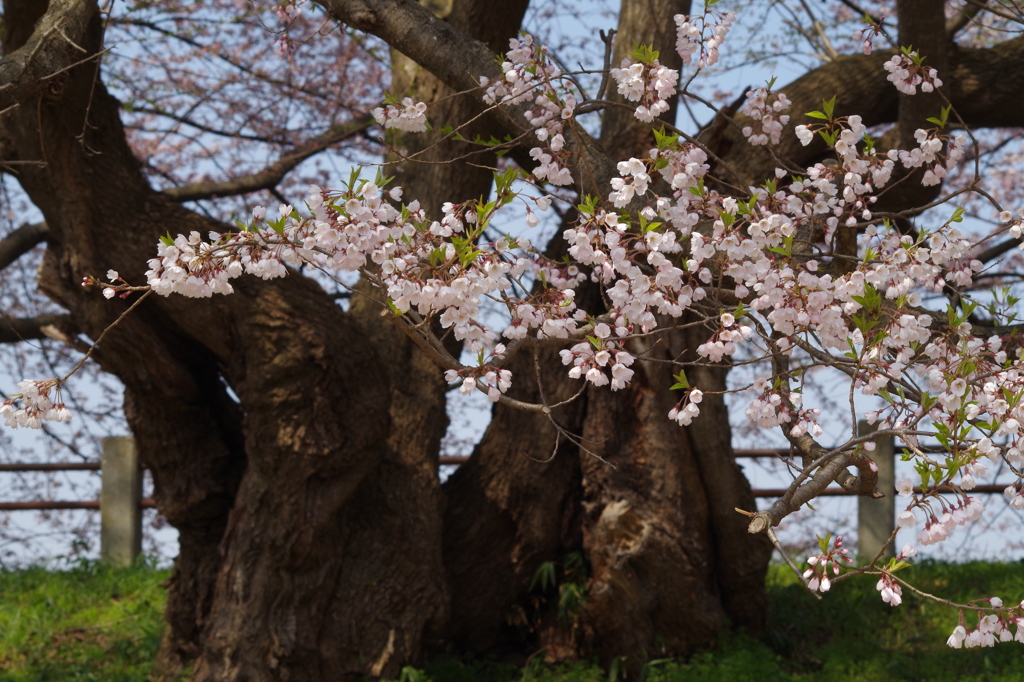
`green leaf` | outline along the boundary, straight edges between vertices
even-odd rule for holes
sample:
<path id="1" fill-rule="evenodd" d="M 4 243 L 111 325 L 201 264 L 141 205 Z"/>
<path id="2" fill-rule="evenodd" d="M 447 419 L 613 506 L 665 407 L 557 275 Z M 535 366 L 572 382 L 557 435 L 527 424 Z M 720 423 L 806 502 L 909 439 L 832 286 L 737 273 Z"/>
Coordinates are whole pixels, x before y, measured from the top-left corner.
<path id="1" fill-rule="evenodd" d="M 581 214 L 588 216 L 592 216 L 596 214 L 596 209 L 598 201 L 598 197 L 591 195 L 584 195 L 581 203 L 577 205 L 577 208 Z"/>
<path id="2" fill-rule="evenodd" d="M 528 590 L 532 592 L 538 584 L 544 592 L 555 585 L 557 581 L 555 562 L 548 561 L 541 564 L 535 572 L 530 584 Z"/>
<path id="3" fill-rule="evenodd" d="M 703 178 L 700 178 L 697 185 L 689 188 L 689 192 L 694 195 L 703 198 L 705 195 L 705 190 Z"/>
<path id="4" fill-rule="evenodd" d="M 805 113 L 805 116 L 817 119 L 827 120 L 829 118 L 823 112 L 819 111 L 815 111 L 811 112 Z"/>
<path id="5" fill-rule="evenodd" d="M 634 49 L 628 54 L 636 61 L 646 64 L 650 64 L 655 60 L 659 58 L 660 53 L 649 46 L 644 44 L 635 45 Z"/>
<path id="6" fill-rule="evenodd" d="M 653 131 L 656 139 L 656 145 L 658 149 L 664 149 L 675 145 L 678 141 L 678 136 L 670 133 L 666 133 L 663 125 L 661 128 Z"/>
<path id="7" fill-rule="evenodd" d="M 347 188 L 349 192 L 355 191 L 356 185 L 360 178 L 360 171 L 359 167 L 353 167 L 350 173 L 350 177 L 348 183 Z"/>
<path id="8" fill-rule="evenodd" d="M 482 251 L 473 249 L 464 249 L 459 255 L 460 263 L 464 269 L 469 266 Z"/>
<path id="9" fill-rule="evenodd" d="M 834 96 L 828 100 L 823 100 L 822 105 L 823 110 L 826 116 L 830 119 L 833 117 L 834 109 L 836 100 L 836 96 Z"/>
<path id="10" fill-rule="evenodd" d="M 399 682 L 428 682 L 428 678 L 425 672 L 417 669 L 411 666 L 404 666 L 401 671 Z"/>

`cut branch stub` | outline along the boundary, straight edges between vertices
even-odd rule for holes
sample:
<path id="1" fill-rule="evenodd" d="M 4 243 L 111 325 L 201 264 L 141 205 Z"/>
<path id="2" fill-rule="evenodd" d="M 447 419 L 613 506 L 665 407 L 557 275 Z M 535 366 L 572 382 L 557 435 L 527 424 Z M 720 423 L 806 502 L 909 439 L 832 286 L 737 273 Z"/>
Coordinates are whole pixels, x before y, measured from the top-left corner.
<path id="1" fill-rule="evenodd" d="M 766 532 L 772 525 L 771 519 L 769 513 L 762 511 L 752 515 L 748 524 L 748 532 L 751 534 L 756 534 Z"/>

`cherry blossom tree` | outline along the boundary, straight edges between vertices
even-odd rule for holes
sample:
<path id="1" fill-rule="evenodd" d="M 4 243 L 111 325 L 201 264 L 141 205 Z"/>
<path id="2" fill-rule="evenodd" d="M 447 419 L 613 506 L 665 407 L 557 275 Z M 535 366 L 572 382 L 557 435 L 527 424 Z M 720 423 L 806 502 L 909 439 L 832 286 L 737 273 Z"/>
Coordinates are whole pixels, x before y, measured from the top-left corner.
<path id="1" fill-rule="evenodd" d="M 700 91 L 700 78 L 720 64 L 738 17 L 717 3 L 623 0 L 616 36 L 605 35 L 599 84 L 567 66 L 531 34 L 520 34 L 526 2 L 414 4 L 397 0 L 325 0 L 262 13 L 226 5 L 189 17 L 171 2 L 118 12 L 86 1 L 10 2 L 4 14 L 4 157 L 47 222 L 39 289 L 68 312 L 65 323 L 94 341 L 87 352 L 125 384 L 125 413 L 154 477 L 158 506 L 181 533 L 160 664 L 169 673 L 195 658 L 195 679 L 349 679 L 394 674 L 444 640 L 474 652 L 522 641 L 554 660 L 591 655 L 638 670 L 647 656 L 686 654 L 712 641 L 728 621 L 756 632 L 764 618 L 764 572 L 779 523 L 835 482 L 854 494 L 880 497 L 870 438 L 853 433 L 835 448 L 819 443 L 826 414 L 810 400 L 819 367 L 846 377 L 851 422 L 862 416 L 903 441 L 920 477 L 900 482 L 901 527 L 921 526 L 920 545 L 936 542 L 983 511 L 973 481 L 994 461 L 1020 474 L 1020 374 L 1014 300 L 991 293 L 1017 276 L 988 265 L 1017 246 L 1024 221 L 1016 196 L 982 167 L 1016 144 L 1015 74 L 1022 58 L 1016 7 L 900 1 L 801 17 L 798 26 L 821 60 L 793 83 L 750 88 L 734 104 L 717 107 Z M 759 511 L 732 454 L 726 393 L 746 391 L 746 416 L 757 428 L 779 430 L 791 443 L 793 480 L 785 495 Z M 856 567 L 841 539 L 825 539 L 800 574 L 816 594 L 857 575 L 872 575 L 884 602 L 900 605 L 914 546 Z M 496 407 L 470 461 L 441 487 L 436 469 L 449 389 L 484 392 Z M 982 595 L 965 605 L 949 646 L 979 646 L 1022 636 L 1022 606 Z M 1 410 L 9 425 L 34 427 L 71 417 L 59 396 L 66 377 L 25 381 Z M 348 154 L 384 153 L 384 165 L 343 179 L 326 177 L 315 156 L 344 142 Z M 158 36 L 170 44 L 157 61 L 143 38 L 122 67 L 102 65 L 111 36 Z M 674 126 L 680 105 L 711 105 L 715 116 L 694 136 Z M 258 28 L 280 47 L 281 77 L 243 37 Z M 183 153 L 245 170 L 229 177 L 174 165 Z M 207 25 L 231 14 L 240 47 L 229 49 Z M 540 243 L 527 231 L 552 212 L 560 223 L 556 238 Z M 540 570 L 560 574 L 559 598 L 536 598 Z M 726 371 L 740 363 L 758 373 L 749 386 L 729 386 Z M 527 230 L 503 234 L 494 225 L 518 206 Z M 218 218 L 222 196 L 246 198 L 230 223 Z M 971 236 L 962 223 L 972 217 L 989 221 L 989 232 Z M 120 76 L 133 103 L 124 107 L 109 92 Z M 232 141 L 224 155 L 205 148 L 210 134 Z M 386 96 L 373 84 L 385 62 L 392 73 Z M 855 393 L 880 401 L 865 416 Z M 1010 505 L 1024 506 L 1019 487 L 1010 487 Z M 212 59 L 224 73 L 197 68 Z"/>

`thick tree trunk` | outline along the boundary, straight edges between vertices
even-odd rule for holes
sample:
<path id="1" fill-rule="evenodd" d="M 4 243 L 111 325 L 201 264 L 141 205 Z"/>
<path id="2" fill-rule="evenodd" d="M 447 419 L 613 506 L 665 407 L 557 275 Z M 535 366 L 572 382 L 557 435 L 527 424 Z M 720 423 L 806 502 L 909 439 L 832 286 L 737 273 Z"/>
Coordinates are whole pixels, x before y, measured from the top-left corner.
<path id="1" fill-rule="evenodd" d="M 179 552 L 169 581 L 165 629 L 156 667 L 159 673 L 171 677 L 199 653 L 201 633 L 213 599 L 213 590 L 220 563 L 219 546 L 245 465 L 244 444 L 242 440 L 242 417 L 237 406 L 227 396 L 215 367 L 207 367 L 205 373 L 194 375 L 207 381 L 191 398 L 208 397 L 207 401 L 195 400 L 207 411 L 189 410 L 180 400 L 170 401 L 163 386 L 145 392 L 126 388 L 125 410 L 139 449 L 154 478 L 157 505 L 161 512 L 179 532 Z M 182 429 L 181 424 L 191 424 L 194 428 Z M 171 417 L 171 411 L 183 411 Z M 151 456 L 160 451 L 165 456 Z"/>
<path id="2" fill-rule="evenodd" d="M 726 623 L 725 613 L 715 587 L 715 566 L 707 497 L 703 489 L 695 457 L 681 429 L 666 418 L 672 399 L 662 367 L 638 369 L 629 387 L 617 394 L 593 390 L 582 435 L 592 452 L 581 455 L 585 494 L 584 545 L 591 569 L 583 618 L 590 650 L 598 653 L 605 664 L 626 656 L 628 667 L 635 670 L 651 656 L 687 654 L 712 640 Z"/>
<path id="3" fill-rule="evenodd" d="M 444 518 L 444 556 L 452 592 L 452 615 L 449 638 L 459 646 L 472 651 L 517 648 L 535 638 L 540 627 L 535 614 L 526 613 L 523 606 L 540 565 L 580 549 L 580 475 L 577 444 L 558 431 L 556 424 L 570 434 L 578 434 L 587 399 L 582 397 L 553 411 L 552 419 L 498 405 L 493 409 L 492 420 L 469 462 L 458 469 L 444 486 L 448 501 Z M 554 404 L 571 399 L 578 388 L 558 379 L 541 388 L 535 379 L 533 356 L 525 355 L 515 358 L 510 367 L 516 379 L 508 394 L 519 400 Z M 537 361 L 545 384 L 561 364 L 555 351 L 540 351 Z M 549 631 L 561 648 L 565 636 Z"/>
<path id="4" fill-rule="evenodd" d="M 668 389 L 671 373 L 663 364 L 638 365 L 633 384 L 625 391 L 587 390 L 576 401 L 554 411 L 554 420 L 577 440 L 556 436 L 556 427 L 543 416 L 495 408 L 491 424 L 473 456 L 444 486 L 450 502 L 445 515 L 445 561 L 453 581 L 452 636 L 459 645 L 476 650 L 494 648 L 516 623 L 551 660 L 596 655 L 606 664 L 621 656 L 634 672 L 652 655 L 688 653 L 714 639 L 728 620 L 758 630 L 764 619 L 763 573 L 771 550 L 763 538 L 750 538 L 735 507 L 754 509 L 754 499 L 732 456 L 727 415 L 720 401 L 711 396 L 705 415 L 684 431 L 666 418 L 675 398 Z M 580 385 L 565 378 L 565 369 L 555 353 L 541 352 L 535 372 L 533 358 L 518 358 L 513 369 L 516 399 L 553 404 L 568 399 Z M 663 30 L 666 16 L 687 11 L 688 2 L 623 3 L 616 55 L 636 41 L 656 45 L 674 41 L 674 30 Z M 613 158 L 627 156 L 650 135 L 649 128 L 616 110 L 606 112 L 602 141 Z M 558 587 L 563 592 L 586 586 L 583 604 L 561 609 L 537 581 L 539 567 L 549 562 L 566 582 Z M 701 342 L 696 335 L 677 333 L 649 349 L 645 357 L 670 361 Z M 724 389 L 724 371 L 696 371 L 707 390 Z M 571 575 L 564 565 L 572 552 L 582 552 L 585 576 Z M 521 383 L 543 380 L 544 392 Z M 664 64 L 677 68 L 668 50 Z"/>
<path id="5" fill-rule="evenodd" d="M 126 410 L 146 462 L 154 471 L 158 505 L 181 532 L 181 551 L 169 592 L 168 629 L 161 657 L 166 670 L 198 654 L 197 680 L 360 679 L 367 674 L 392 676 L 418 657 L 424 632 L 440 632 L 446 613 L 444 575 L 440 561 L 440 495 L 436 477 L 436 451 L 444 426 L 441 374 L 413 352 L 381 359 L 374 331 L 363 326 L 369 315 L 343 312 L 319 287 L 294 274 L 277 282 L 239 281 L 236 295 L 209 300 L 149 299 L 107 336 L 95 357 L 126 384 Z M 93 63 L 67 70 L 60 88 L 7 114 L 1 133 L 9 160 L 46 160 L 46 167 L 29 167 L 18 179 L 45 215 L 51 236 L 41 286 L 68 308 L 80 328 L 95 339 L 127 306 L 80 287 L 82 277 L 117 269 L 127 280 L 139 283 L 161 233 L 225 229 L 170 202 L 147 186 L 126 144 L 116 103 L 97 82 Z M 101 25 L 95 16 L 88 48 L 98 49 Z M 220 377 L 234 390 L 241 404 L 232 405 Z"/>

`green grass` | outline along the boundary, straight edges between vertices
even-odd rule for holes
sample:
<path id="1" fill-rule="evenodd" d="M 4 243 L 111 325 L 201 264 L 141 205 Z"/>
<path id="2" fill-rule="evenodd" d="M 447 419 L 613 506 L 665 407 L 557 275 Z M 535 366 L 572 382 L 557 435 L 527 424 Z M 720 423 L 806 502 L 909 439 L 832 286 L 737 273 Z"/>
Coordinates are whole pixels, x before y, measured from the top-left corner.
<path id="1" fill-rule="evenodd" d="M 716 649 L 684 661 L 654 661 L 645 672 L 645 682 L 947 682 L 1017 682 L 1024 679 L 1024 645 L 1009 642 L 989 649 L 953 650 L 944 645 L 957 620 L 956 612 L 904 593 L 904 605 L 894 608 L 883 603 L 869 578 L 837 584 L 820 603 L 807 593 L 788 569 L 773 568 L 769 577 L 770 622 L 765 636 L 757 640 L 735 632 L 724 636 Z M 38 568 L 14 572 L 0 572 L 0 682 L 86 681 L 129 682 L 147 680 L 160 638 L 165 593 L 161 585 L 169 573 L 144 566 L 128 569 L 110 569 L 90 563 L 66 572 L 51 572 Z M 922 589 L 953 600 L 998 596 L 1011 605 L 1024 597 L 1024 562 L 1005 564 L 945 564 L 921 562 L 906 572 L 906 577 Z M 524 669 L 501 663 L 450 657 L 440 657 L 422 670 L 407 669 L 404 682 L 607 682 L 616 678 L 588 663 L 546 667 L 536 660 Z"/>
<path id="2" fill-rule="evenodd" d="M 88 681 L 131 682 L 148 680 L 163 626 L 162 613 L 166 596 L 162 584 L 170 572 L 143 566 L 125 569 L 106 568 L 94 563 L 88 563 L 69 571 L 53 572 L 40 568 L 0 573 L 0 682 L 83 682 Z"/>
<path id="3" fill-rule="evenodd" d="M 1017 681 L 1024 679 L 1024 645 L 1013 642 L 983 649 L 953 650 L 944 644 L 959 619 L 956 610 L 914 596 L 904 589 L 903 604 L 894 608 L 882 602 L 872 580 L 865 577 L 835 586 L 820 603 L 811 597 L 791 572 L 773 568 L 769 593 L 771 616 L 766 641 L 783 659 L 779 666 L 791 676 L 778 679 L 808 680 L 820 676 L 833 682 L 861 680 L 897 680 L 911 682 Z M 957 602 L 998 595 L 1009 606 L 1024 598 L 1024 562 L 994 564 L 979 562 L 950 564 L 921 561 L 900 575 L 924 591 Z M 969 625 L 977 624 L 974 616 L 967 615 Z"/>
<path id="4" fill-rule="evenodd" d="M 1021 682 L 1024 678 L 1024 645 L 1012 642 L 985 649 L 954 650 L 944 645 L 958 618 L 956 610 L 914 597 L 905 590 L 903 605 L 894 608 L 884 603 L 875 589 L 875 581 L 865 577 L 841 583 L 817 602 L 787 567 L 772 567 L 769 577 L 770 618 L 765 636 L 756 640 L 739 632 L 724 636 L 716 649 L 684 661 L 653 662 L 644 673 L 645 682 L 945 682 Z M 1001 564 L 976 563 L 948 564 L 922 561 L 900 574 L 922 590 L 958 602 L 999 595 L 1008 606 L 1024 598 L 1024 562 Z M 555 667 L 530 666 L 525 670 L 484 662 L 444 658 L 429 665 L 423 671 L 407 670 L 402 682 L 614 682 L 615 677 L 589 664 Z"/>

